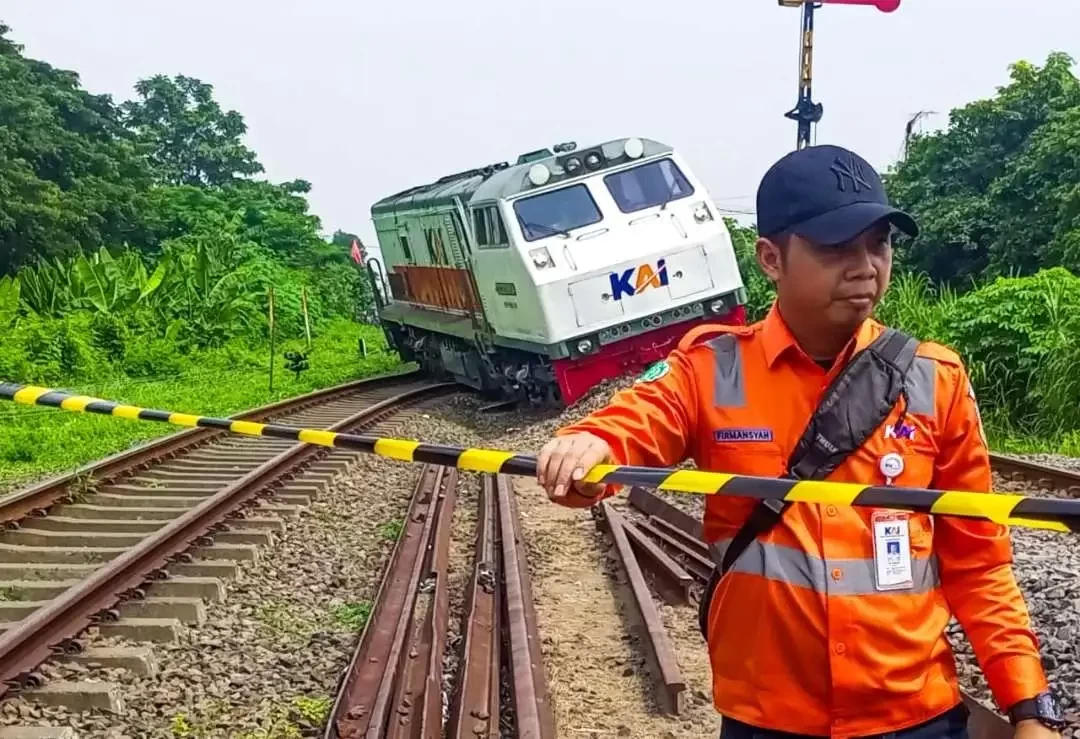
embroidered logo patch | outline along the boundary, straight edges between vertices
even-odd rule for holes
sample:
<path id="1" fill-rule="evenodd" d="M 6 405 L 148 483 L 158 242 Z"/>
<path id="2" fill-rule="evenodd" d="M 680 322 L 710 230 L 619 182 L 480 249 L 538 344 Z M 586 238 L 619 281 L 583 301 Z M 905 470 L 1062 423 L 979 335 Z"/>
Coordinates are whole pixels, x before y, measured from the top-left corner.
<path id="1" fill-rule="evenodd" d="M 886 426 L 884 432 L 885 439 L 897 439 L 914 440 L 916 433 L 914 426 L 902 423 Z"/>
<path id="2" fill-rule="evenodd" d="M 638 378 L 638 382 L 652 382 L 662 378 L 670 371 L 670 364 L 665 360 L 661 360 L 648 367 L 642 375 Z"/>
<path id="3" fill-rule="evenodd" d="M 719 442 L 765 442 L 773 440 L 773 430 L 770 428 L 726 428 L 724 429 L 715 429 L 713 433 L 714 441 Z"/>

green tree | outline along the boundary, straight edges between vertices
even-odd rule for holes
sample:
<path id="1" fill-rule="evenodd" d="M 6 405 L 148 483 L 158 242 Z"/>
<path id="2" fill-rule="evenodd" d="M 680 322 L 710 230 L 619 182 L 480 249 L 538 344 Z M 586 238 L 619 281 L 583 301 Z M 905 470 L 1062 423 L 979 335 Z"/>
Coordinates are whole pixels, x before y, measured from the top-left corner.
<path id="1" fill-rule="evenodd" d="M 194 78 L 181 75 L 171 78 L 161 74 L 139 81 L 135 87 L 139 100 L 124 102 L 123 108 L 126 125 L 134 131 L 145 149 L 159 182 L 173 185 L 225 185 L 240 177 L 261 173 L 263 169 L 255 154 L 240 141 L 247 128 L 241 115 L 233 110 L 225 112 L 213 98 L 213 86 Z"/>
<path id="2" fill-rule="evenodd" d="M 951 112 L 948 127 L 943 131 L 912 137 L 906 159 L 885 177 L 892 200 L 918 217 L 922 231 L 918 239 L 901 241 L 896 256 L 905 266 L 929 275 L 933 280 L 967 288 L 973 280 L 1009 274 L 1032 274 L 1040 268 L 1054 266 L 1077 252 L 1076 217 L 1080 203 L 1077 194 L 1080 121 L 1080 82 L 1072 72 L 1073 59 L 1062 53 L 1051 53 L 1042 68 L 1021 60 L 1010 68 L 1011 83 L 999 89 L 996 97 L 973 102 Z"/>
<path id="3" fill-rule="evenodd" d="M 11 29 L 0 23 L 0 157 L 0 274 L 13 272 L 17 267 L 45 258 L 67 256 L 79 250 L 118 245 L 138 236 L 142 195 L 151 175 L 133 140 L 121 123 L 120 116 L 109 95 L 91 95 L 81 88 L 78 75 L 22 56 L 22 47 L 5 38 Z"/>

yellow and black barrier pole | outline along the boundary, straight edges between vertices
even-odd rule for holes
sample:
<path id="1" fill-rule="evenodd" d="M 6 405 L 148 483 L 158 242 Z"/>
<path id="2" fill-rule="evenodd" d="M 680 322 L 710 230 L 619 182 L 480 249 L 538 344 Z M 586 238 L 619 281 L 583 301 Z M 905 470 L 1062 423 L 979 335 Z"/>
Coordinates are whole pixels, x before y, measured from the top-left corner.
<path id="1" fill-rule="evenodd" d="M 1080 500 L 1049 499 L 1002 493 L 986 493 L 868 485 L 827 481 L 802 481 L 739 475 L 717 472 L 600 464 L 588 472 L 584 481 L 637 486 L 675 492 L 735 496 L 813 503 L 899 509 L 933 514 L 990 520 L 1002 524 L 1080 534 Z M 537 458 L 505 451 L 445 446 L 412 441 L 218 418 L 143 408 L 41 387 L 0 382 L 0 398 L 18 403 L 114 416 L 127 419 L 163 422 L 178 426 L 215 428 L 242 435 L 282 438 L 329 447 L 344 447 L 400 461 L 437 464 L 468 471 L 536 477 Z"/>

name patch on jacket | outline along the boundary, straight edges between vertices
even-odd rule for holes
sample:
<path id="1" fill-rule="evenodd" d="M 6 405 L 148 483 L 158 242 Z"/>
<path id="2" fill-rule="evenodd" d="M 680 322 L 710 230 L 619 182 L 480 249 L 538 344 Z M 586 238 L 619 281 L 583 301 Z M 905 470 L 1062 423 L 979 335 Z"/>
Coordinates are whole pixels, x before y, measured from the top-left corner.
<path id="1" fill-rule="evenodd" d="M 767 442 L 773 440 L 773 430 L 770 428 L 726 428 L 722 429 L 715 429 L 713 433 L 715 442 Z"/>

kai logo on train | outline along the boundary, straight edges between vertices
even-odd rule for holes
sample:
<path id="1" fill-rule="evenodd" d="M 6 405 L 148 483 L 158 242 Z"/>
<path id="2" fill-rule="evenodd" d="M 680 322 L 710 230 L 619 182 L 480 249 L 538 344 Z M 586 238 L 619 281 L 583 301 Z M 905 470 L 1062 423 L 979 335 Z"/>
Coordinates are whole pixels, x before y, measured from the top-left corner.
<path id="1" fill-rule="evenodd" d="M 637 295 L 650 288 L 668 286 L 668 270 L 664 259 L 659 259 L 654 270 L 652 263 L 646 263 L 622 272 L 614 272 L 608 273 L 614 301 L 620 300 L 624 294 L 630 296 Z"/>

